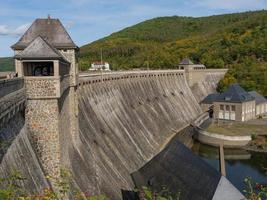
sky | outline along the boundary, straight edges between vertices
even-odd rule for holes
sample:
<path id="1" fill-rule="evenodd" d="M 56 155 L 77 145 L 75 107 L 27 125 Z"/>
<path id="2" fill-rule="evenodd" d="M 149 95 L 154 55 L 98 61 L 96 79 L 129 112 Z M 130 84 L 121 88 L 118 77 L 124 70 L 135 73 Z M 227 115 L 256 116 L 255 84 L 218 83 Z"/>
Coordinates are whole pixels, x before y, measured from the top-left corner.
<path id="1" fill-rule="evenodd" d="M 191 16 L 196 17 L 227 13 L 240 12 L 252 10 L 259 10 L 267 8 L 267 0 L 0 0 L 0 57 L 13 56 L 13 52 L 10 46 L 16 42 L 36 18 L 47 18 L 48 14 L 53 18 L 59 18 L 70 34 L 75 43 L 79 46 L 89 43 L 101 38 L 109 35 L 114 32 L 151 18 L 163 16 Z"/>

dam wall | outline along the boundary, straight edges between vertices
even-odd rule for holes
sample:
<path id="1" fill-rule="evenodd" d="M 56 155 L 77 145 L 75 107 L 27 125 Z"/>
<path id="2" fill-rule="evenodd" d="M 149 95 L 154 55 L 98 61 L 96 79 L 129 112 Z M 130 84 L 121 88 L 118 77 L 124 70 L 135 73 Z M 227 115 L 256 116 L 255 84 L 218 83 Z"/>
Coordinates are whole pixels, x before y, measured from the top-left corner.
<path id="1" fill-rule="evenodd" d="M 185 71 L 186 76 L 188 84 L 192 91 L 192 92 L 199 103 L 208 95 L 212 92 L 209 91 L 211 91 L 215 92 L 215 90 L 219 81 L 223 78 L 228 69 L 199 69 L 197 70 L 193 70 Z"/>
<path id="2" fill-rule="evenodd" d="M 68 131 L 60 135 L 61 153 L 63 165 L 69 169 L 73 175 L 72 185 L 84 192 L 91 194 L 103 194 L 110 199 L 121 199 L 121 190 L 133 190 L 134 184 L 130 174 L 140 168 L 162 150 L 164 146 L 174 135 L 200 115 L 202 111 L 199 105 L 199 99 L 204 98 L 204 94 L 214 93 L 218 79 L 216 72 L 211 72 L 204 81 L 192 89 L 188 84 L 184 70 L 159 70 L 157 71 L 137 71 L 82 75 L 79 79 L 78 96 L 78 109 L 79 131 L 74 140 Z M 27 130 L 24 127 L 6 152 L 0 165 L 0 177 L 10 174 L 11 169 L 18 169 L 26 177 L 30 179 L 22 185 L 28 191 L 34 193 L 49 185 L 35 153 L 29 141 Z M 203 87 L 201 92 L 196 93 L 197 87 Z M 60 128 L 67 131 L 68 123 Z M 66 99 L 66 106 L 72 105 Z M 63 104 L 62 113 L 66 110 Z"/>
<path id="3" fill-rule="evenodd" d="M 190 88 L 187 82 L 185 74 L 183 70 L 132 72 L 117 74 L 106 74 L 95 76 L 91 76 L 80 78 L 79 95 L 79 116 L 80 138 L 83 138 L 80 152 L 88 153 L 93 160 L 96 187 L 99 189 L 99 193 L 107 194 L 112 199 L 118 199 L 121 194 L 121 189 L 126 190 L 133 189 L 134 187 L 130 174 L 137 170 L 158 153 L 162 148 L 163 144 L 183 127 L 188 124 L 202 112 L 195 95 Z M 206 79 L 205 83 L 209 81 L 213 81 L 204 93 L 210 93 L 215 91 L 217 78 Z M 76 181 L 80 183 L 80 188 L 87 184 L 81 180 Z M 197 96 L 202 99 L 201 93 Z"/>
<path id="4" fill-rule="evenodd" d="M 16 171 L 20 172 L 22 176 L 26 178 L 24 181 L 17 182 L 18 185 L 26 191 L 30 193 L 35 194 L 41 191 L 45 188 L 49 188 L 49 184 L 44 175 L 42 168 L 39 163 L 35 153 L 32 148 L 32 146 L 29 140 L 25 126 L 23 126 L 7 151 L 4 157 L 1 162 L 0 169 L 0 177 L 8 177 Z M 0 189 L 4 184 L 3 182 L 1 186 L 0 184 Z"/>

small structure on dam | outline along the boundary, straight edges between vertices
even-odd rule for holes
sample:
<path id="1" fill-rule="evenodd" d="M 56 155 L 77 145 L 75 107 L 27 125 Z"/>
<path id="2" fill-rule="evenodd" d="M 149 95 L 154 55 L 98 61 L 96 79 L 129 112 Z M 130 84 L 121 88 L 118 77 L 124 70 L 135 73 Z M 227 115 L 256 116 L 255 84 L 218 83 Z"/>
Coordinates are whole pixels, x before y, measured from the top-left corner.
<path id="1" fill-rule="evenodd" d="M 152 163 L 153 159 L 160 160 L 158 167 L 150 173 L 157 180 L 161 180 L 165 173 L 157 173 L 164 168 L 164 156 L 166 152 L 170 152 L 167 157 L 169 163 L 176 162 L 173 166 L 178 168 L 173 175 L 173 183 L 185 183 L 188 187 L 181 187 L 182 197 L 191 198 L 188 191 L 196 191 L 195 197 L 202 192 L 202 199 L 223 199 L 236 200 L 243 197 L 228 181 L 179 142 L 172 143 L 172 145 L 164 145 L 181 130 L 186 127 L 203 112 L 199 104 L 205 95 L 214 92 L 218 81 L 226 74 L 227 69 L 207 69 L 201 68 L 186 70 L 127 71 L 123 72 L 105 73 L 101 75 L 85 75 L 78 77 L 78 72 L 76 54 L 77 48 L 59 20 L 48 17 L 47 19 L 37 19 L 16 44 L 12 46 L 15 52 L 16 71 L 20 77 L 9 82 L 0 82 L 0 107 L 4 114 L 0 115 L 1 129 L 0 134 L 4 133 L 13 132 L 15 136 L 7 151 L 4 151 L 0 166 L 0 176 L 8 176 L 13 169 L 18 169 L 26 179 L 21 185 L 28 193 L 37 193 L 48 187 L 57 190 L 55 186 L 46 176 L 59 177 L 60 167 L 67 168 L 73 175 L 71 179 L 71 185 L 70 198 L 77 191 L 93 194 L 103 194 L 110 200 L 122 199 L 122 190 L 134 190 L 135 183 L 130 174 L 139 171 L 138 178 L 145 181 L 152 177 L 146 177 L 146 163 Z M 199 187 L 198 181 L 203 178 L 203 183 L 213 187 Z M 183 179 L 192 174 L 196 174 L 196 179 Z M 13 104 L 3 107 L 7 102 Z M 13 125 L 20 122 L 18 127 Z"/>
<path id="2" fill-rule="evenodd" d="M 26 106 L 25 119 L 26 127 L 30 135 L 30 141 L 45 172 L 45 174 L 54 177 L 58 177 L 60 172 L 61 162 L 60 138 L 65 134 L 69 133 L 73 135 L 77 134 L 78 128 L 76 99 L 77 77 L 77 67 L 75 55 L 77 47 L 72 40 L 58 19 L 51 19 L 49 15 L 47 19 L 37 19 L 26 32 L 17 43 L 12 46 L 15 52 L 15 66 L 19 77 L 24 77 L 27 103 Z"/>

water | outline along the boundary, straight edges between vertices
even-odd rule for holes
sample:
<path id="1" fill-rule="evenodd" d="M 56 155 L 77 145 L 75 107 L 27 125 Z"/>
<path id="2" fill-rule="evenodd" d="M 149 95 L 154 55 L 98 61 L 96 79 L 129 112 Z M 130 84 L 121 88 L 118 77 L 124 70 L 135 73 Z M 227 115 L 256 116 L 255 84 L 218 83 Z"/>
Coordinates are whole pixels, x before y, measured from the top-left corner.
<path id="1" fill-rule="evenodd" d="M 226 171 L 226 176 L 242 193 L 245 187 L 244 180 L 247 177 L 251 177 L 254 182 L 267 185 L 267 177 L 266 170 L 262 169 L 267 167 L 267 154 L 251 152 L 239 149 L 225 149 Z M 201 144 L 195 143 L 192 149 L 195 153 L 199 155 L 202 159 L 208 163 L 216 169 L 219 170 L 219 155 L 218 157 L 219 150 L 216 148 Z"/>

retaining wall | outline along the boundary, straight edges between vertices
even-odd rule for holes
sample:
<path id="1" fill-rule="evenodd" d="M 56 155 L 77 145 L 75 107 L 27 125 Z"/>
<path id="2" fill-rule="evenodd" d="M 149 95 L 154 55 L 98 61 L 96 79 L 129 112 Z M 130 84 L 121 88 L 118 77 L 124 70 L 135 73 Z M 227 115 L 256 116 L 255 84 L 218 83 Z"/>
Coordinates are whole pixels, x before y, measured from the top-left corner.
<path id="1" fill-rule="evenodd" d="M 217 147 L 219 147 L 222 143 L 224 147 L 233 148 L 243 147 L 247 145 L 251 140 L 251 136 L 228 136 L 220 134 L 212 133 L 206 131 L 201 128 L 200 129 L 200 125 L 209 119 L 209 113 L 206 112 L 201 115 L 195 120 L 194 121 L 193 125 L 194 125 L 197 132 L 197 138 L 201 143 L 206 144 Z"/>
<path id="2" fill-rule="evenodd" d="M 243 147 L 247 145 L 251 139 L 251 137 L 249 136 L 227 136 L 214 133 L 210 133 L 206 131 L 202 130 L 198 130 L 198 140 L 202 143 L 217 147 L 221 145 L 219 144 L 223 144 L 224 147 L 234 148 Z"/>

